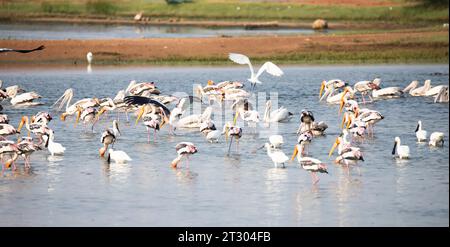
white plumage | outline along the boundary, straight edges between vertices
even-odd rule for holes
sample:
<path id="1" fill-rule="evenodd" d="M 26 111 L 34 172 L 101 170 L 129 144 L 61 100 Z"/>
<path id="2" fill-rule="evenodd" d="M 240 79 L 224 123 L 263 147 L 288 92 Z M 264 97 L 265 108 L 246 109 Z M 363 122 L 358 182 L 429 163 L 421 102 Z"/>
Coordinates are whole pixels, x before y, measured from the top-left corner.
<path id="1" fill-rule="evenodd" d="M 93 55 L 92 52 L 88 52 L 86 56 L 88 63 L 89 64 L 91 64 L 93 59 Z"/>
<path id="2" fill-rule="evenodd" d="M 409 147 L 405 145 L 401 145 L 401 141 L 399 137 L 395 137 L 395 142 L 394 147 L 392 151 L 392 155 L 393 155 L 397 154 L 398 158 L 403 159 L 408 159 L 409 157 L 410 151 Z"/>
<path id="3" fill-rule="evenodd" d="M 278 164 L 282 164 L 284 168 L 284 163 L 288 161 L 290 159 L 284 153 L 284 152 L 278 149 L 273 149 L 270 143 L 265 143 L 265 146 L 267 150 L 267 155 L 271 158 L 274 163 L 274 167 L 278 167 Z"/>
<path id="4" fill-rule="evenodd" d="M 33 102 L 32 101 L 41 97 L 40 95 L 34 92 L 26 92 L 28 93 L 24 93 L 17 95 L 11 99 L 11 104 L 13 105 L 24 104 L 28 103 L 29 104 L 33 104 Z M 34 101 L 34 104 L 38 104 L 40 103 L 35 103 Z"/>
<path id="5" fill-rule="evenodd" d="M 52 156 L 59 155 L 63 155 L 66 149 L 62 144 L 54 142 L 54 134 L 53 130 L 51 130 L 48 135 L 49 136 L 45 135 L 43 136 L 44 140 L 47 144 L 48 151 L 50 152 Z"/>
<path id="6" fill-rule="evenodd" d="M 127 163 L 128 161 L 132 161 L 132 160 L 124 151 L 118 150 L 117 151 L 110 148 L 108 156 L 108 161 L 109 163 L 111 159 L 112 160 L 119 164 Z"/>
<path id="7" fill-rule="evenodd" d="M 444 142 L 444 133 L 442 132 L 434 132 L 430 135 L 430 139 L 429 144 L 431 146 L 443 146 Z"/>
<path id="8" fill-rule="evenodd" d="M 418 142 L 422 142 L 427 140 L 427 131 L 422 129 L 422 123 L 419 119 L 418 124 L 416 130 L 416 134 L 417 140 Z"/>
<path id="9" fill-rule="evenodd" d="M 264 72 L 266 72 L 274 76 L 281 76 L 284 74 L 282 70 L 276 65 L 271 62 L 267 62 L 262 65 L 256 74 L 255 75 L 254 70 L 249 58 L 247 56 L 240 54 L 234 53 L 230 53 L 229 55 L 229 59 L 236 63 L 244 65 L 246 63 L 249 67 L 251 72 L 251 77 L 247 80 L 253 84 L 251 85 L 257 84 L 255 83 L 261 84 L 261 81 L 259 81 L 259 76 Z"/>
<path id="10" fill-rule="evenodd" d="M 283 143 L 284 143 L 283 136 L 279 135 L 272 135 L 269 137 L 269 141 L 273 148 L 280 148 Z"/>

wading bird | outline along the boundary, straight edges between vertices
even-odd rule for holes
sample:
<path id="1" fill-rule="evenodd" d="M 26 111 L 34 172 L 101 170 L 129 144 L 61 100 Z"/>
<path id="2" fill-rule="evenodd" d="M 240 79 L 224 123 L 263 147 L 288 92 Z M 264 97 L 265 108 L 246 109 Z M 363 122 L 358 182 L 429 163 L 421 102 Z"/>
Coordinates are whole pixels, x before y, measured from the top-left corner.
<path id="1" fill-rule="evenodd" d="M 409 147 L 405 145 L 401 145 L 401 141 L 399 137 L 395 137 L 395 141 L 394 146 L 392 151 L 392 155 L 397 155 L 398 158 L 403 159 L 408 159 L 409 157 L 410 151 Z"/>
<path id="2" fill-rule="evenodd" d="M 190 142 L 179 142 L 175 147 L 176 150 L 178 155 L 171 163 L 172 168 L 176 168 L 178 167 L 180 162 L 183 157 L 186 157 L 186 163 L 188 168 L 189 166 L 189 156 L 198 152 L 198 150 L 194 144 Z"/>

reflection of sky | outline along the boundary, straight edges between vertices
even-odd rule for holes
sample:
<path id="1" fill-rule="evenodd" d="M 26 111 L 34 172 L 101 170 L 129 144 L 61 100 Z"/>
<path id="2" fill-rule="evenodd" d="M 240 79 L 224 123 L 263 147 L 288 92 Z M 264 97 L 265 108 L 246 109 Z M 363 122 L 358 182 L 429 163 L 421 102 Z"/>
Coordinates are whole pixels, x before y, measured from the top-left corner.
<path id="1" fill-rule="evenodd" d="M 312 187 L 310 174 L 299 167 L 296 162 L 287 163 L 285 169 L 275 169 L 264 149 L 252 152 L 268 140 L 266 135 L 251 134 L 239 118 L 238 123 L 244 128 L 239 153 L 233 148 L 230 156 L 225 155 L 228 148 L 223 137 L 219 143 L 211 144 L 196 130 L 176 130 L 177 136 L 169 136 L 167 128 L 161 128 L 156 142 L 147 143 L 145 127 L 140 122 L 136 127 L 131 112 L 129 124 L 122 113 L 119 123 L 122 134 L 113 149 L 126 151 L 133 160 L 127 164 L 107 164 L 98 154 L 101 132 L 110 126 L 115 114 L 110 114 L 95 125 L 95 133 L 83 132 L 81 123 L 75 128 L 73 116 L 62 122 L 56 112 L 51 112 L 53 119 L 48 125 L 55 131 L 55 140 L 66 147 L 65 155 L 51 158 L 46 151 L 34 152 L 31 158 L 32 172 L 28 175 L 23 173 L 23 159 L 18 159 L 19 172 L 7 171 L 5 177 L 0 178 L 0 226 L 4 225 L 145 226 L 344 226 L 448 226 L 449 187 L 448 144 L 441 148 L 431 148 L 427 145 L 417 144 L 414 132 L 419 116 L 428 131 L 443 131 L 448 141 L 448 104 L 434 104 L 432 98 L 414 97 L 376 101 L 366 107 L 383 112 L 385 119 L 375 127 L 375 138 L 356 144 L 363 150 L 365 162 L 360 162 L 362 175 L 358 176 L 356 169 L 352 170 L 352 180 L 347 179 L 345 171 L 328 157 L 328 152 L 339 131 L 339 121 L 336 105 L 317 104 L 317 96 L 322 79 L 339 78 L 352 82 L 380 75 L 384 78 L 382 86 L 406 86 L 413 79 L 432 79 L 433 85 L 448 84 L 448 65 L 306 66 L 283 66 L 284 77 L 276 78 L 263 74 L 260 79 L 264 82 L 256 88 L 262 92 L 278 91 L 279 99 L 278 106 L 285 106 L 296 115 L 289 123 L 279 123 L 278 133 L 283 135 L 285 143 L 282 148 L 289 157 L 297 140 L 295 133 L 299 123 L 299 111 L 305 107 L 314 112 L 316 120 L 328 123 L 327 135 L 314 139 L 310 146 L 310 156 L 327 163 L 329 174 L 320 174 L 320 183 Z M 87 97 L 112 97 L 120 90 L 126 88 L 131 80 L 154 81 L 164 94 L 178 91 L 192 94 L 192 83 L 204 83 L 208 80 L 245 80 L 249 74 L 248 66 L 218 67 L 181 67 L 121 66 L 105 67 L 92 65 L 92 73 L 86 73 L 86 67 L 62 68 L 16 68 L 0 69 L 0 74 L 5 86 L 17 84 L 29 91 L 36 91 L 44 97 L 40 100 L 46 105 L 17 109 L 3 101 L 4 113 L 8 115 L 13 126 L 17 126 L 22 115 L 30 116 L 39 111 L 48 111 L 50 106 L 69 87 L 74 89 L 74 101 Z M 170 162 L 176 157 L 175 144 L 182 141 L 190 141 L 195 143 L 199 151 L 190 157 L 189 166 L 183 161 L 179 170 L 170 169 Z M 406 161 L 396 161 L 391 154 L 394 136 L 400 136 L 403 143 L 409 145 L 412 157 Z"/>
<path id="2" fill-rule="evenodd" d="M 310 29 L 251 29 L 227 27 L 219 28 L 210 28 L 187 26 L 178 26 L 162 25 L 158 26 L 106 25 L 66 24 L 29 24 L 16 23 L 12 24 L 0 24 L 0 39 L 49 39 L 53 40 L 70 39 L 102 39 L 125 38 L 159 38 L 182 37 L 208 37 L 221 36 L 264 35 L 281 35 L 304 34 L 313 34 L 314 31 Z"/>

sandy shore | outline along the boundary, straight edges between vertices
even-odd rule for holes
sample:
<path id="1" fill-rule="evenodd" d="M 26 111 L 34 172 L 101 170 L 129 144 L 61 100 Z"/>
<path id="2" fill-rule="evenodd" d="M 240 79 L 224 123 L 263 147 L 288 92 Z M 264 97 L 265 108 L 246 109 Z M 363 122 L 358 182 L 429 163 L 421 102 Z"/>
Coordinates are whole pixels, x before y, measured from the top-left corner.
<path id="1" fill-rule="evenodd" d="M 321 59 L 340 59 L 334 54 L 342 54 L 351 59 L 354 54 L 387 54 L 398 53 L 402 56 L 413 56 L 410 60 L 421 54 L 428 56 L 432 53 L 438 56 L 438 60 L 448 61 L 448 30 L 422 32 L 402 31 L 385 33 L 334 35 L 246 37 L 192 38 L 123 39 L 103 40 L 0 40 L 0 47 L 11 47 L 21 49 L 37 47 L 42 44 L 46 46 L 45 50 L 27 54 L 11 53 L 0 53 L 0 64 L 80 64 L 85 63 L 87 51 L 93 52 L 96 63 L 105 64 L 137 64 L 173 62 L 214 61 L 226 61 L 228 52 L 243 53 L 257 59 L 270 58 L 294 62 L 304 57 L 315 56 Z"/>

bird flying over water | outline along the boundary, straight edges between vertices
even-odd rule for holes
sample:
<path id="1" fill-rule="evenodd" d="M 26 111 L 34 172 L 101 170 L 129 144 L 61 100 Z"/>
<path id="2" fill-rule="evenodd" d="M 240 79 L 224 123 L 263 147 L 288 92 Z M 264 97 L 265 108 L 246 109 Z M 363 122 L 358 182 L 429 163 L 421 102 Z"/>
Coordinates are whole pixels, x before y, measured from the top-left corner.
<path id="1" fill-rule="evenodd" d="M 0 48 L 0 53 L 13 52 L 24 53 L 28 53 L 36 51 L 45 49 L 45 46 L 42 45 L 38 47 L 33 49 L 25 50 L 16 49 L 6 48 Z"/>

